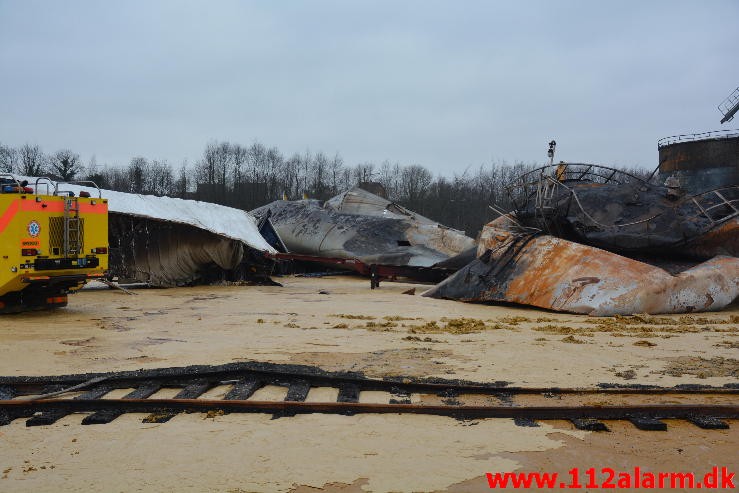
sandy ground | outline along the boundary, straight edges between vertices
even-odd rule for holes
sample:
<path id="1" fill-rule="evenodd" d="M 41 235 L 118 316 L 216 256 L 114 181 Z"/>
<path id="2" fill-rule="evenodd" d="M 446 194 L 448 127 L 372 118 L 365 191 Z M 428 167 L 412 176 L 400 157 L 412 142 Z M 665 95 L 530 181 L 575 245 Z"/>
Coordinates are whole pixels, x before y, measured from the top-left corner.
<path id="1" fill-rule="evenodd" d="M 51 313 L 22 314 L 0 318 L 0 375 L 42 375 L 138 369 L 253 360 L 317 365 L 328 370 L 359 370 L 372 377 L 391 375 L 432 376 L 539 386 L 589 386 L 604 382 L 670 385 L 689 383 L 720 385 L 739 382 L 739 308 L 688 317 L 601 319 L 512 307 L 474 305 L 401 294 L 413 285 L 385 283 L 377 290 L 369 290 L 369 281 L 346 277 L 311 279 L 282 277 L 283 287 L 217 286 L 160 290 L 137 290 L 134 296 L 111 290 L 86 290 L 70 298 L 70 307 Z M 511 420 L 456 421 L 450 418 L 423 416 L 332 416 L 308 415 L 273 420 L 261 415 L 229 415 L 212 418 L 181 414 L 165 425 L 141 424 L 141 416 L 127 415 L 108 425 L 80 427 L 80 416 L 69 416 L 49 427 L 26 428 L 22 419 L 0 429 L 2 445 L 0 491 L 317 491 L 480 491 L 488 489 L 484 474 L 489 471 L 557 471 L 564 475 L 573 467 L 650 468 L 654 471 L 686 470 L 702 473 L 714 465 L 728 466 L 739 472 L 739 422 L 726 431 L 705 431 L 684 423 L 670 423 L 669 433 L 641 432 L 624 423 L 611 423 L 612 433 L 581 433 L 565 422 L 547 422 L 536 428 L 516 427 Z"/>

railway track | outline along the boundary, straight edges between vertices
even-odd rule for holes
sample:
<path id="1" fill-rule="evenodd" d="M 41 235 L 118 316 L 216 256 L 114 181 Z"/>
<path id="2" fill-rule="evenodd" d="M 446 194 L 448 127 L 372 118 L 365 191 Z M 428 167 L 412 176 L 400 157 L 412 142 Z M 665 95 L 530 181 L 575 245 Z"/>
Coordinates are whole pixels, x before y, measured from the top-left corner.
<path id="1" fill-rule="evenodd" d="M 46 377 L 0 377 L 0 425 L 6 425 L 16 419 L 25 418 L 27 426 L 49 425 L 70 414 L 83 412 L 82 425 L 108 423 L 125 413 L 148 413 L 143 422 L 162 423 L 183 412 L 268 413 L 278 417 L 287 417 L 305 413 L 351 414 L 370 413 L 398 414 L 405 413 L 448 416 L 459 419 L 496 418 L 512 418 L 519 426 L 536 426 L 539 420 L 570 420 L 576 428 L 594 431 L 608 431 L 607 420 L 627 420 L 642 430 L 667 430 L 666 420 L 686 420 L 704 429 L 724 429 L 729 427 L 727 420 L 739 419 L 739 384 L 720 387 L 694 386 L 665 387 L 602 385 L 591 388 L 534 388 L 512 387 L 505 382 L 483 383 L 435 379 L 412 380 L 407 378 L 369 379 L 358 373 L 327 372 L 314 367 L 251 362 L 217 366 L 200 366 L 99 374 L 88 374 Z"/>

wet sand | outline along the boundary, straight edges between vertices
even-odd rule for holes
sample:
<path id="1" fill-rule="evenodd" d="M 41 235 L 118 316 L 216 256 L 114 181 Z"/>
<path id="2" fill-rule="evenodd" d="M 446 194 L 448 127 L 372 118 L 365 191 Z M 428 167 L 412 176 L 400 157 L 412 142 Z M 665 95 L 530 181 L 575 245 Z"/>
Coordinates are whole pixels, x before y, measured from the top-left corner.
<path id="1" fill-rule="evenodd" d="M 0 318 L 0 375 L 41 375 L 96 372 L 254 360 L 315 365 L 325 369 L 362 371 L 369 377 L 400 375 L 493 381 L 532 386 L 590 386 L 605 382 L 670 385 L 692 383 L 715 385 L 739 382 L 739 309 L 735 306 L 720 313 L 628 319 L 602 319 L 513 307 L 474 305 L 401 294 L 414 286 L 419 294 L 425 287 L 386 282 L 372 291 L 367 280 L 341 276 L 321 279 L 281 278 L 284 287 L 222 286 L 135 291 L 136 296 L 109 290 L 87 290 L 70 297 L 70 307 L 51 313 L 31 313 Z M 1 491 L 318 491 L 472 491 L 487 489 L 485 471 L 567 471 L 573 467 L 617 467 L 633 465 L 701 471 L 709 463 L 736 467 L 737 422 L 727 431 L 706 431 L 683 423 L 671 424 L 669 433 L 639 431 L 626 423 L 613 423 L 614 433 L 578 432 L 567 422 L 547 422 L 536 428 L 516 427 L 511 420 L 456 421 L 449 418 L 425 416 L 331 416 L 309 415 L 273 420 L 261 415 L 229 415 L 212 417 L 181 414 L 165 425 L 141 424 L 139 415 L 125 415 L 109 425 L 80 427 L 80 416 L 70 416 L 49 427 L 26 428 L 22 419 L 0 429 L 3 448 Z"/>

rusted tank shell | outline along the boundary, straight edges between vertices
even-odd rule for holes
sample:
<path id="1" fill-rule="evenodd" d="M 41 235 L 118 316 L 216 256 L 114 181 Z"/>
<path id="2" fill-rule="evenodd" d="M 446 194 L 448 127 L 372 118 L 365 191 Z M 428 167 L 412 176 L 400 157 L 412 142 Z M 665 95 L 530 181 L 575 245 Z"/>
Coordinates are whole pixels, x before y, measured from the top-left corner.
<path id="1" fill-rule="evenodd" d="M 684 249 L 684 254 L 695 258 L 707 258 L 717 255 L 725 255 L 739 257 L 739 217 L 735 217 L 728 221 L 687 243 Z"/>
<path id="2" fill-rule="evenodd" d="M 677 176 L 681 188 L 692 193 L 697 193 L 722 186 L 739 184 L 739 133 L 729 133 L 722 136 L 713 137 L 683 141 L 678 138 L 668 138 L 659 145 L 659 176 L 663 183 L 669 176 Z"/>
<path id="3" fill-rule="evenodd" d="M 638 313 L 661 314 L 719 310 L 731 303 L 739 293 L 739 258 L 719 256 L 673 276 L 665 270 L 603 250 L 551 236 L 516 232 L 514 224 L 503 217 L 484 227 L 479 243 L 477 259 L 443 282 L 426 292 L 424 296 L 483 302 L 513 302 L 552 310 L 601 316 L 622 315 Z"/>

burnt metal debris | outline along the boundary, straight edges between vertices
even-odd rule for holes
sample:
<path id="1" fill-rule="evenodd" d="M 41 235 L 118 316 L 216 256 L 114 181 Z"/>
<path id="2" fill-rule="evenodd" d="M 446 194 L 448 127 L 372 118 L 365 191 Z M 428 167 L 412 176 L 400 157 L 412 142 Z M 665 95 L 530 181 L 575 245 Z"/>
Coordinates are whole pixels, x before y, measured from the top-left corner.
<path id="1" fill-rule="evenodd" d="M 290 253 L 328 259 L 356 259 L 367 265 L 430 267 L 474 247 L 474 241 L 462 232 L 442 225 L 381 197 L 359 188 L 354 188 L 324 202 L 309 199 L 292 201 L 278 200 L 250 212 L 259 220 L 267 217 Z"/>
<path id="2" fill-rule="evenodd" d="M 604 316 L 639 313 L 677 313 L 718 310 L 736 300 L 739 289 L 739 132 L 707 135 L 683 136 L 659 141 L 660 165 L 648 181 L 605 166 L 561 162 L 524 174 L 507 188 L 515 210 L 485 226 L 478 243 L 477 258 L 424 295 L 468 301 L 499 301 L 525 304 L 553 310 Z"/>
<path id="3" fill-rule="evenodd" d="M 681 187 L 679 179 L 666 179 L 667 185 L 655 185 L 623 172 L 601 166 L 563 163 L 558 165 L 541 168 L 521 176 L 508 190 L 515 208 L 516 218 L 520 223 L 558 237 L 621 253 L 659 254 L 672 253 L 700 258 L 720 254 L 736 256 L 739 252 L 736 234 L 728 234 L 725 242 L 716 245 L 716 252 L 701 253 L 703 246 L 702 237 L 723 224 L 737 224 L 736 220 L 739 215 L 739 185 L 726 185 L 691 194 Z"/>

